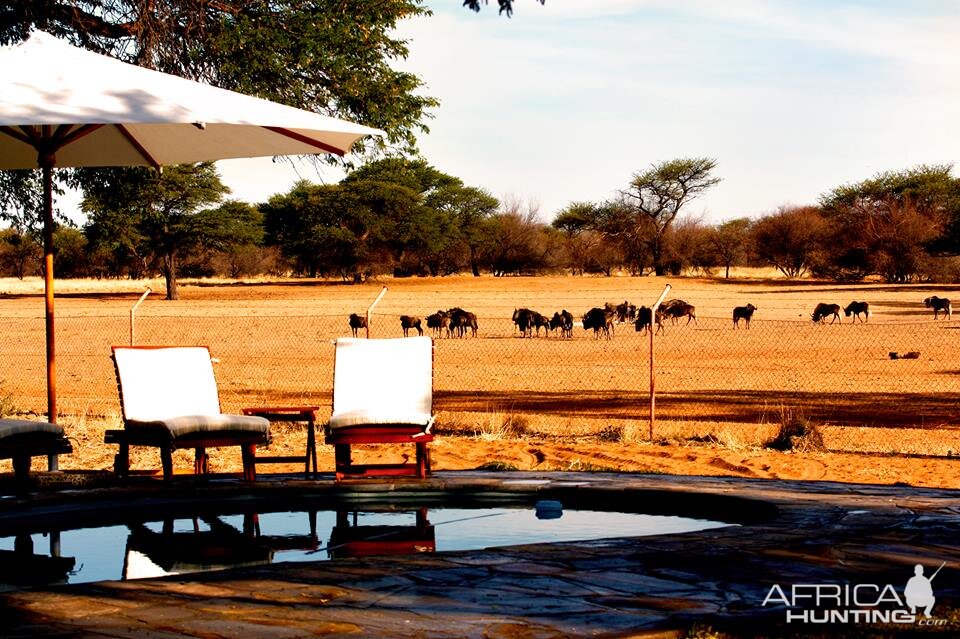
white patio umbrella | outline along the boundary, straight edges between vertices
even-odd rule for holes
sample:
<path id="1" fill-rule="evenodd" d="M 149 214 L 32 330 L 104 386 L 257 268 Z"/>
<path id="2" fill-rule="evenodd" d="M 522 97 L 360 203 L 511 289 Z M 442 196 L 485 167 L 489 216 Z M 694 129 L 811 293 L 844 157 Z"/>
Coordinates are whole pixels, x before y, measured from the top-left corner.
<path id="1" fill-rule="evenodd" d="M 155 166 L 247 157 L 332 153 L 344 155 L 361 136 L 382 135 L 382 131 L 136 66 L 73 46 L 38 30 L 25 42 L 0 48 L 0 169 L 43 169 L 45 197 L 44 229 L 48 420 L 56 422 L 56 396 L 53 261 L 52 167 Z"/>

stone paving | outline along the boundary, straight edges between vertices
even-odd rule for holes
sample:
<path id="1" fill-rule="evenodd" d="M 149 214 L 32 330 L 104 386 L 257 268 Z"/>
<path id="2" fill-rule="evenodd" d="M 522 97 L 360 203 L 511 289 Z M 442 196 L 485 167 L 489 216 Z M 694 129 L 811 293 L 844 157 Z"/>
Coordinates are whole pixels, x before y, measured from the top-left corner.
<path id="1" fill-rule="evenodd" d="M 739 636 L 873 636 L 912 636 L 920 631 L 960 637 L 960 495 L 958 491 L 813 482 L 627 474 L 443 472 L 426 481 L 366 482 L 335 486 L 328 480 L 312 482 L 267 477 L 250 491 L 265 497 L 290 491 L 342 498 L 410 498 L 419 494 L 539 496 L 575 504 L 622 505 L 622 510 L 668 511 L 742 523 L 735 526 L 677 535 L 507 547 L 493 550 L 343 559 L 301 564 L 276 564 L 154 579 L 50 587 L 0 594 L 0 637 L 262 637 L 291 638 L 323 636 L 384 637 L 568 637 L 685 636 L 703 626 Z M 784 605 L 762 603 L 775 583 L 788 593 L 794 584 L 892 584 L 900 597 L 916 563 L 933 568 L 947 562 L 932 585 L 937 599 L 933 612 L 937 625 L 841 623 L 824 626 L 787 622 Z M 30 502 L 0 502 L 0 521 L 31 508 L 41 512 L 112 500 L 120 507 L 144 495 L 178 497 L 177 491 L 151 485 L 124 489 L 104 489 L 37 495 Z M 239 484 L 213 482 L 188 488 L 189 495 L 236 491 Z"/>

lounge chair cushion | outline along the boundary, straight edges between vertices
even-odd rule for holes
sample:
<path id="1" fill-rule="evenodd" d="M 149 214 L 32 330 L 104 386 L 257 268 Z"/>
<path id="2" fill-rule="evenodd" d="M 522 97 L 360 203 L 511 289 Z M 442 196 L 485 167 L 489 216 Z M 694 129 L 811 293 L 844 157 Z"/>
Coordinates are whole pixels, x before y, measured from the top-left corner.
<path id="1" fill-rule="evenodd" d="M 333 413 L 328 424 L 331 429 L 349 426 L 400 424 L 427 426 L 431 423 L 432 399 L 433 348 L 431 338 L 425 336 L 399 339 L 369 339 L 337 338 L 334 376 Z"/>
<path id="2" fill-rule="evenodd" d="M 115 347 L 114 354 L 121 390 L 124 418 L 128 421 L 154 422 L 185 415 L 216 415 L 220 413 L 218 393 L 209 351 L 206 347 L 133 348 Z"/>
<path id="3" fill-rule="evenodd" d="M 0 419 L 0 440 L 18 435 L 29 434 L 46 433 L 56 437 L 63 436 L 64 432 L 62 427 L 56 424 L 45 422 L 17 419 Z"/>
<path id="4" fill-rule="evenodd" d="M 432 423 L 432 416 L 427 413 L 412 412 L 402 413 L 394 411 L 381 411 L 378 407 L 367 410 L 355 410 L 332 415 L 329 422 L 329 426 L 334 429 L 344 427 L 362 425 L 417 425 L 425 428 Z"/>
<path id="5" fill-rule="evenodd" d="M 189 415 L 149 421 L 127 420 L 126 429 L 131 432 L 152 433 L 161 436 L 167 434 L 173 440 L 188 438 L 198 435 L 214 435 L 221 433 L 259 435 L 267 435 L 269 428 L 269 421 L 261 417 L 224 414 L 212 415 Z"/>

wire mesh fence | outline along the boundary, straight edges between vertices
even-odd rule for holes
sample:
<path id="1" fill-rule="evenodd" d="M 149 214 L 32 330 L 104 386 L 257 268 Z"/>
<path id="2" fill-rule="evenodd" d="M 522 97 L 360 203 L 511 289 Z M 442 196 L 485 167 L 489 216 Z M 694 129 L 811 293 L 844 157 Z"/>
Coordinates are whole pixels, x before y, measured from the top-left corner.
<path id="1" fill-rule="evenodd" d="M 955 456 L 960 450 L 960 322 L 942 321 L 821 325 L 806 321 L 754 320 L 749 329 L 735 329 L 729 319 L 702 317 L 696 322 L 668 322 L 655 339 L 656 421 L 651 437 L 664 441 L 715 440 L 723 443 L 764 444 L 787 422 L 799 420 L 816 425 L 828 450 L 873 453 Z M 548 435 L 643 439 L 650 437 L 649 339 L 628 323 L 617 324 L 609 338 L 577 327 L 569 340 L 543 330 L 536 337 L 522 338 L 506 310 L 499 316 L 480 316 L 478 337 L 435 336 L 435 408 L 440 432 L 520 423 L 529 431 Z M 333 339 L 350 333 L 345 314 L 264 314 L 226 307 L 195 315 L 140 312 L 136 320 L 136 342 L 141 345 L 207 345 L 218 362 L 216 371 L 224 411 L 236 411 L 245 406 L 311 404 L 328 410 L 332 385 Z M 82 417 L 117 415 L 120 411 L 109 346 L 130 343 L 130 320 L 127 316 L 78 313 L 57 318 L 58 402 L 63 424 Z M 34 316 L 0 318 L 0 377 L 7 411 L 45 412 L 43 319 Z M 402 333 L 397 314 L 381 313 L 372 315 L 371 337 L 401 337 Z"/>

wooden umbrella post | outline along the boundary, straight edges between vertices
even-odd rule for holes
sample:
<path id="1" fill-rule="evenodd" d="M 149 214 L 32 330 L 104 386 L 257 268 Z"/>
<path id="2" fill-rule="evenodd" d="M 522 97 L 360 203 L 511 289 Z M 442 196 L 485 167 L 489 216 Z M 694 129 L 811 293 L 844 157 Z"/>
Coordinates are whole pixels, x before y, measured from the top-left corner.
<path id="1" fill-rule="evenodd" d="M 41 162 L 44 186 L 44 226 L 43 230 L 44 248 L 45 329 L 46 341 L 48 420 L 51 424 L 57 422 L 55 351 L 54 271 L 53 236 L 52 171 L 54 160 L 52 154 L 46 156 L 41 154 Z"/>
<path id="2" fill-rule="evenodd" d="M 379 301 L 383 298 L 386 293 L 388 289 L 385 285 L 376 298 L 371 304 L 368 308 L 366 312 L 366 325 L 365 329 L 366 333 L 365 337 L 369 339 L 370 335 L 370 328 L 371 314 L 373 309 Z"/>
<path id="3" fill-rule="evenodd" d="M 649 413 L 649 438 L 652 442 L 653 437 L 655 418 L 655 377 L 654 354 L 654 327 L 656 324 L 656 315 L 659 307 L 671 289 L 671 284 L 666 284 L 663 291 L 651 309 L 651 317 L 649 345 L 649 378 L 650 382 Z"/>

